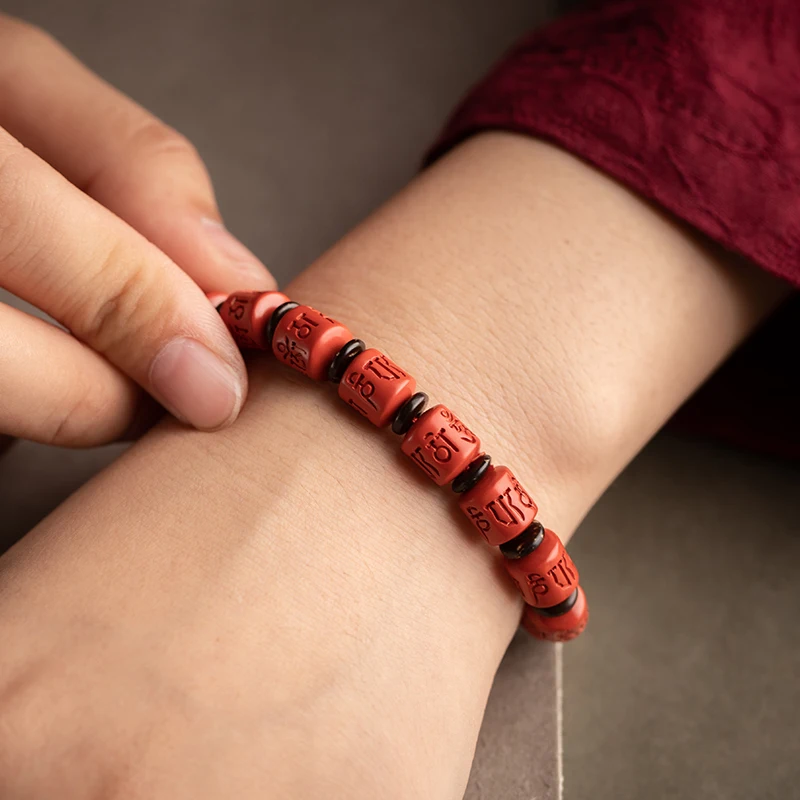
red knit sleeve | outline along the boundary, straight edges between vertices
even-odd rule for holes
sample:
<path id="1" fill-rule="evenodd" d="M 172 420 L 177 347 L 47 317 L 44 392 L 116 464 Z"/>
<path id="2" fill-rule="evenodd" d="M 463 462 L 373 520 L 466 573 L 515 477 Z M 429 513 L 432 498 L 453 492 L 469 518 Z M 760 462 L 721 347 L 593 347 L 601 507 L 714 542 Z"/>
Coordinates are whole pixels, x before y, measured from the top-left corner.
<path id="1" fill-rule="evenodd" d="M 429 156 L 429 161 L 473 133 L 489 128 L 536 135 L 569 150 L 771 273 L 800 286 L 800 2 L 796 0 L 611 0 L 596 2 L 524 38 L 460 104 Z M 800 304 L 794 303 L 720 372 L 679 416 L 685 426 L 786 455 L 800 456 Z"/>
<path id="2" fill-rule="evenodd" d="M 433 154 L 478 130 L 497 128 L 534 134 L 562 145 L 658 203 L 723 244 L 800 286 L 800 2 L 793 0 L 612 0 L 565 17 L 527 37 L 469 94 L 453 116 Z"/>

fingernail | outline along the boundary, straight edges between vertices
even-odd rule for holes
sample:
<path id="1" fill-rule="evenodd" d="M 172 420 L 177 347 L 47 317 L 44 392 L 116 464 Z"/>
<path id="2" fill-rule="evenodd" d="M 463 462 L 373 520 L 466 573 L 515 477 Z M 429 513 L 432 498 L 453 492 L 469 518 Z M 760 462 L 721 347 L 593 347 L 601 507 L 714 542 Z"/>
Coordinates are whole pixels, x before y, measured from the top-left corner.
<path id="1" fill-rule="evenodd" d="M 262 262 L 218 221 L 210 218 L 203 218 L 201 222 L 208 236 L 224 261 L 252 279 L 262 281 L 266 286 L 274 283 L 271 276 Z"/>
<path id="2" fill-rule="evenodd" d="M 154 393 L 162 404 L 178 418 L 199 429 L 210 430 L 221 427 L 232 419 L 240 408 L 242 397 L 242 388 L 240 380 L 233 370 L 203 344 L 193 339 L 177 338 L 165 345 L 154 359 L 150 369 L 150 380 Z"/>

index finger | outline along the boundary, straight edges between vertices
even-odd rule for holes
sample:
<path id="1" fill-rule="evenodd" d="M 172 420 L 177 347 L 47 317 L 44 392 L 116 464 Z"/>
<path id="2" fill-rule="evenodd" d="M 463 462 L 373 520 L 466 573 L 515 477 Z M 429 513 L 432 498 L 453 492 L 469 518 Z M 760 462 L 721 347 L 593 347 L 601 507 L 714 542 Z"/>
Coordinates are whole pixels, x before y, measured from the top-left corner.
<path id="1" fill-rule="evenodd" d="M 132 378 L 176 416 L 197 428 L 212 429 L 226 425 L 238 415 L 246 389 L 246 374 L 240 354 L 224 326 L 198 286 L 161 251 L 109 211 L 85 195 L 43 161 L 0 129 L 0 285 L 46 312 Z"/>

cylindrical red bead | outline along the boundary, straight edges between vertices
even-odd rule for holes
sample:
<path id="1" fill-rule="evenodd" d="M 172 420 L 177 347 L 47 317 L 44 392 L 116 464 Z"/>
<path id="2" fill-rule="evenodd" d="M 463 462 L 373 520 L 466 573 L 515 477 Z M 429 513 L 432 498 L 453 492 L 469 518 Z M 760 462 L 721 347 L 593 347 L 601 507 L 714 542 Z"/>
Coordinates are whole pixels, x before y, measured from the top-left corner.
<path id="1" fill-rule="evenodd" d="M 288 311 L 282 316 L 276 327 L 272 342 L 272 348 L 276 357 L 298 371 L 315 380 L 324 380 L 329 363 L 341 347 L 353 338 L 349 330 L 342 324 L 326 316 L 312 307 L 302 305 Z"/>
<path id="2" fill-rule="evenodd" d="M 276 291 L 264 292 L 236 292 L 227 298 L 220 309 L 220 315 L 238 345 L 245 348 L 268 349 L 264 334 L 270 318 L 275 309 L 290 299 L 285 294 Z"/>
<path id="3" fill-rule="evenodd" d="M 544 537 L 540 545 L 526 556 L 520 559 L 506 559 L 504 563 L 507 570 L 516 583 L 527 604 L 536 607 L 549 607 L 557 605 L 568 598 L 579 584 L 578 571 L 559 538 L 553 531 L 544 528 Z"/>
<path id="4" fill-rule="evenodd" d="M 378 427 L 382 427 L 391 422 L 396 412 L 415 392 L 416 380 L 377 349 L 369 348 L 356 356 L 348 366 L 338 388 L 339 397 Z"/>
<path id="5" fill-rule="evenodd" d="M 534 521 L 538 509 L 531 497 L 522 487 L 509 468 L 502 466 L 491 466 L 476 486 L 462 495 L 459 500 L 460 507 L 490 545 L 501 545 L 517 536 Z"/>
<path id="6" fill-rule="evenodd" d="M 578 587 L 578 596 L 575 603 L 569 611 L 562 615 L 551 617 L 543 615 L 531 606 L 526 606 L 522 618 L 522 625 L 526 631 L 536 638 L 552 642 L 565 642 L 575 638 L 585 629 L 589 616 L 589 610 L 585 595 L 582 588 Z"/>
<path id="7" fill-rule="evenodd" d="M 440 404 L 433 407 L 427 411 L 414 423 L 402 442 L 401 449 L 407 455 L 438 485 L 446 485 L 461 473 L 480 453 L 480 440 L 456 416 L 452 411 Z"/>

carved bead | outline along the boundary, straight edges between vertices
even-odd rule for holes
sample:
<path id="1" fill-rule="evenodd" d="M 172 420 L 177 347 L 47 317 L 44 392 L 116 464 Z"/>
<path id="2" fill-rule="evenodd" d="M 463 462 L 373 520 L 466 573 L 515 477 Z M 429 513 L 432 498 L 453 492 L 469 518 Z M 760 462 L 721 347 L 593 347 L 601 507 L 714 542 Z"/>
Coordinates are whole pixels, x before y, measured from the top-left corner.
<path id="1" fill-rule="evenodd" d="M 444 405 L 439 404 L 426 411 L 413 425 L 403 440 L 401 450 L 438 485 L 447 485 L 457 476 L 476 458 L 480 451 L 480 440 Z"/>
<path id="2" fill-rule="evenodd" d="M 501 545 L 519 535 L 534 521 L 538 508 L 530 496 L 507 467 L 490 466 L 481 481 L 472 489 L 459 496 L 459 506 L 490 545 Z"/>
<path id="3" fill-rule="evenodd" d="M 377 426 L 381 427 L 388 424 L 401 406 L 415 393 L 416 380 L 377 349 L 369 348 L 356 356 L 350 363 L 339 385 L 338 392 L 341 399 Z"/>
<path id="4" fill-rule="evenodd" d="M 338 351 L 353 338 L 349 330 L 343 325 L 309 306 L 300 305 L 287 311 L 277 323 L 272 340 L 272 350 L 277 358 L 303 374 L 315 380 L 322 380 L 326 377 L 328 366 Z"/>
<path id="5" fill-rule="evenodd" d="M 565 642 L 575 638 L 585 629 L 589 616 L 589 609 L 583 589 L 578 587 L 575 601 L 566 613 L 555 616 L 547 616 L 531 606 L 526 606 L 522 618 L 522 625 L 526 631 L 536 638 L 552 642 Z"/>
<path id="6" fill-rule="evenodd" d="M 221 317 L 239 346 L 244 348 L 269 349 L 265 335 L 265 330 L 275 309 L 290 299 L 282 292 L 252 292 L 237 292 L 227 297 L 219 310 Z"/>
<path id="7" fill-rule="evenodd" d="M 504 561 L 505 567 L 518 586 L 527 604 L 536 607 L 550 607 L 561 603 L 573 593 L 579 582 L 578 571 L 565 549 L 559 537 L 549 529 L 544 529 L 544 536 L 541 544 L 523 558 Z"/>

